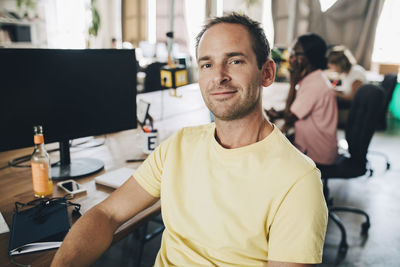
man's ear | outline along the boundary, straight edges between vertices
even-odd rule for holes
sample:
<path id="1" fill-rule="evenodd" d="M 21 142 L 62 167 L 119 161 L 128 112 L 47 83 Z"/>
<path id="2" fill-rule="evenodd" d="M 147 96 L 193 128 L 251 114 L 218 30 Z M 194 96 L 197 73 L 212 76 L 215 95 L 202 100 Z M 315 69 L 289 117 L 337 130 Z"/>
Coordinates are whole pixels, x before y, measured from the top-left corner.
<path id="1" fill-rule="evenodd" d="M 264 64 L 262 67 L 262 83 L 263 87 L 266 87 L 272 84 L 275 79 L 276 68 L 275 63 L 272 59 L 268 59 Z"/>

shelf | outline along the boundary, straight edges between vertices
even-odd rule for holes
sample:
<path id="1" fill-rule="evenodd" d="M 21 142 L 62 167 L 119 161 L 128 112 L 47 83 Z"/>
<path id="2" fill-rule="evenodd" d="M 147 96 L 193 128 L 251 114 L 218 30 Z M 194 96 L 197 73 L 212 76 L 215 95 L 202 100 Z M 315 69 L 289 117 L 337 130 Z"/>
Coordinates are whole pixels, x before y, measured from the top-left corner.
<path id="1" fill-rule="evenodd" d="M 29 42 L 0 42 L 0 48 L 35 48 L 38 47 Z"/>
<path id="2" fill-rule="evenodd" d="M 0 17 L 0 24 L 18 25 L 21 25 L 30 26 L 32 23 L 28 21 L 23 21 L 14 19 L 4 18 Z"/>

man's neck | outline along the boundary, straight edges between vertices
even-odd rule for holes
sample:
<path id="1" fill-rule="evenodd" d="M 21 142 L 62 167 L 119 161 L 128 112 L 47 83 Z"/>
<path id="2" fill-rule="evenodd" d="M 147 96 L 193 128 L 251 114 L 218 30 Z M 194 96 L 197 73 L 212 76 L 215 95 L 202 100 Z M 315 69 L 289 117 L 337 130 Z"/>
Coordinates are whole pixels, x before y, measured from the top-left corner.
<path id="1" fill-rule="evenodd" d="M 244 118 L 239 119 L 230 121 L 223 121 L 216 118 L 215 120 L 216 126 L 216 135 L 215 137 L 222 147 L 229 148 L 229 149 L 243 147 L 257 142 L 262 140 L 269 135 L 273 131 L 273 127 L 269 121 L 263 116 L 262 112 L 257 112 L 253 114 L 250 114 Z"/>

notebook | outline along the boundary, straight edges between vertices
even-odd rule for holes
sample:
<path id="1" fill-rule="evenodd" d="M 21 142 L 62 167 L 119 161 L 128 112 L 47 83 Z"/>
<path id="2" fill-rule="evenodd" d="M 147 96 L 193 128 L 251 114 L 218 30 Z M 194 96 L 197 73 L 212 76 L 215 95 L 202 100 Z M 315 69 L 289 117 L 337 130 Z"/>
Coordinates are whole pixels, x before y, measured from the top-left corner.
<path id="1" fill-rule="evenodd" d="M 70 228 L 70 224 L 67 209 L 67 205 L 63 204 L 56 204 L 43 208 L 39 206 L 13 214 L 8 251 L 9 255 L 17 255 L 39 251 L 57 248 L 60 246 L 65 236 L 68 232 Z"/>
<path id="2" fill-rule="evenodd" d="M 118 188 L 119 187 L 126 181 L 130 178 L 135 171 L 135 169 L 127 168 L 128 167 L 123 167 L 106 173 L 95 177 L 95 181 L 96 183 L 114 188 Z"/>

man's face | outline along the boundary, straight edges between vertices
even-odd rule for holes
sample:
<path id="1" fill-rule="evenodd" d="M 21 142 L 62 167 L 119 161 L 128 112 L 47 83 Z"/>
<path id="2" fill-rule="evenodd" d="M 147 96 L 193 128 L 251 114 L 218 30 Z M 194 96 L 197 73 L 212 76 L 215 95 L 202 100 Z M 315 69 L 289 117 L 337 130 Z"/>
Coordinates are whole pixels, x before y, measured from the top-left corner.
<path id="1" fill-rule="evenodd" d="M 198 51 L 199 79 L 199 83 L 203 98 L 206 104 L 210 110 L 218 119 L 227 121 L 242 118 L 254 111 L 257 106 L 261 107 L 262 79 L 262 70 L 258 70 L 256 56 L 251 45 L 251 38 L 249 33 L 245 27 L 238 24 L 221 23 L 213 26 L 205 32 L 199 44 Z"/>

